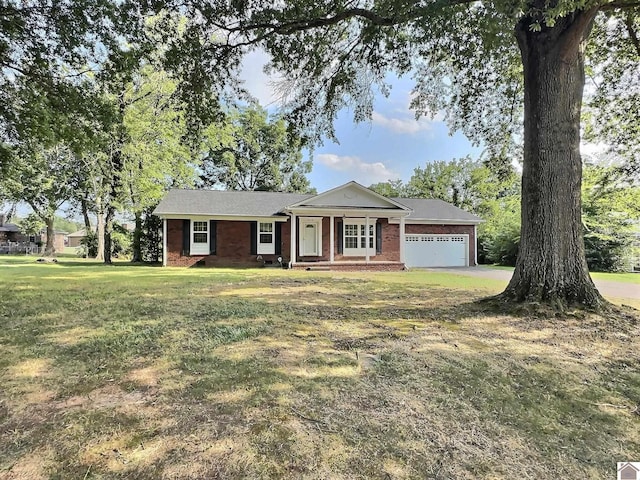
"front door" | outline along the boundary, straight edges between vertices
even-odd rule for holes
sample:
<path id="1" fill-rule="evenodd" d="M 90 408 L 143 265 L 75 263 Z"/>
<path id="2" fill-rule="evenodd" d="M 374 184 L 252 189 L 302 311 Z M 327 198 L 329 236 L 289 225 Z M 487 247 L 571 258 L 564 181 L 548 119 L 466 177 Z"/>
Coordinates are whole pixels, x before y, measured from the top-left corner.
<path id="1" fill-rule="evenodd" d="M 302 251 L 302 256 L 318 256 L 317 225 L 314 223 L 306 223 L 303 228 Z"/>

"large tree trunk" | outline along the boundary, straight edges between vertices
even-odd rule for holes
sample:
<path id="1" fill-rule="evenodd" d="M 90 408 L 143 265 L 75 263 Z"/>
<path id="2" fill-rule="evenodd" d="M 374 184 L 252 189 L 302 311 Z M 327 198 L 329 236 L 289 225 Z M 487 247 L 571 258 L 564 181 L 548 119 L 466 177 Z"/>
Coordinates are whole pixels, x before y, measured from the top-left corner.
<path id="1" fill-rule="evenodd" d="M 55 248 L 54 241 L 55 237 L 54 220 L 54 216 L 45 218 L 46 228 L 46 243 L 44 251 L 44 256 L 53 256 L 55 252 Z"/>
<path id="2" fill-rule="evenodd" d="M 85 235 L 89 234 L 91 229 L 90 216 L 89 218 L 88 203 L 86 199 L 87 198 L 82 198 L 81 201 L 81 209 L 83 217 L 85 229 Z"/>
<path id="3" fill-rule="evenodd" d="M 115 217 L 115 209 L 112 205 L 107 208 L 107 213 L 105 218 L 104 239 L 104 264 L 112 264 L 112 252 L 113 248 L 112 243 L 113 221 Z"/>
<path id="4" fill-rule="evenodd" d="M 105 243 L 105 222 L 104 213 L 101 201 L 99 197 L 96 200 L 96 220 L 97 224 L 96 229 L 96 255 L 95 259 L 99 261 L 104 261 Z"/>
<path id="5" fill-rule="evenodd" d="M 531 18 L 519 21 L 516 32 L 523 60 L 525 84 L 524 151 L 521 216 L 522 220 L 520 247 L 514 274 L 508 286 L 501 296 L 504 300 L 544 304 L 559 310 L 572 306 L 600 309 L 606 304 L 590 278 L 585 257 L 581 216 L 581 188 L 582 166 L 580 154 L 580 115 L 584 82 L 584 64 L 583 49 L 596 12 L 591 10 L 576 13 L 558 20 L 553 28 L 543 26 L 540 32 L 530 30 Z"/>
<path id="6" fill-rule="evenodd" d="M 142 253 L 142 241 L 143 229 L 141 212 L 135 212 L 135 229 L 133 233 L 132 250 L 132 262 L 143 262 Z"/>
<path id="7" fill-rule="evenodd" d="M 109 198 L 105 223 L 105 232 L 104 239 L 105 241 L 104 264 L 112 264 L 112 242 L 113 222 L 115 218 L 116 210 L 116 205 L 120 196 L 122 185 L 121 174 L 123 170 L 124 162 L 122 150 L 125 140 L 124 116 L 126 107 L 125 98 L 125 90 L 124 85 L 119 97 L 119 104 L 120 124 L 117 126 L 115 139 L 110 158 L 111 169 L 110 176 L 110 185 Z"/>

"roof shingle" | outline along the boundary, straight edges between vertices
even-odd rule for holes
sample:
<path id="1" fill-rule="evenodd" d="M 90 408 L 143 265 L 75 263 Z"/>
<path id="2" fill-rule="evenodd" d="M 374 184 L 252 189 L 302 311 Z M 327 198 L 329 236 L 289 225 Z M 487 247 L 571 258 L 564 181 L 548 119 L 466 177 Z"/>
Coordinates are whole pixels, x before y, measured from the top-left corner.
<path id="1" fill-rule="evenodd" d="M 311 194 L 245 191 L 193 190 L 175 189 L 169 191 L 156 208 L 153 214 L 160 215 L 246 216 L 262 217 L 280 215 L 284 208 L 315 196 Z M 423 199 L 391 198 L 396 202 L 406 206 L 413 210 L 406 220 L 455 221 L 460 221 L 468 223 L 477 223 L 482 222 L 480 218 L 453 205 L 438 199 Z"/>

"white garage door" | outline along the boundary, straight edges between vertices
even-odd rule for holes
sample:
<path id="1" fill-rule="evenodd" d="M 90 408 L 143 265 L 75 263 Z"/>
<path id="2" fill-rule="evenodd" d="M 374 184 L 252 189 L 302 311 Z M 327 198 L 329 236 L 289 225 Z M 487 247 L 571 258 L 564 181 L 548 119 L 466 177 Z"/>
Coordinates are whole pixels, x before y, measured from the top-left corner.
<path id="1" fill-rule="evenodd" d="M 468 251 L 469 235 L 454 235 L 410 234 L 405 236 L 405 262 L 408 267 L 437 267 L 468 266 Z"/>

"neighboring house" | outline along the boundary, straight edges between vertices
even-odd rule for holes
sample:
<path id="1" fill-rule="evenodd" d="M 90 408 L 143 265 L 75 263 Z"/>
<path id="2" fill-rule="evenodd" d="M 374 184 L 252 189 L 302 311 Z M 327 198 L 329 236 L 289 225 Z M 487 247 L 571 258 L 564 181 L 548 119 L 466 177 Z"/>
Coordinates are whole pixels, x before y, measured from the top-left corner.
<path id="1" fill-rule="evenodd" d="M 0 243 L 17 242 L 23 242 L 29 240 L 28 236 L 22 235 L 20 228 L 16 225 L 12 223 L 6 223 L 6 218 L 4 214 L 0 214 Z"/>
<path id="2" fill-rule="evenodd" d="M 68 245 L 68 247 L 79 247 L 81 244 L 82 239 L 86 236 L 85 229 L 84 229 L 79 230 L 79 231 L 71 233 L 67 235 Z"/>
<path id="3" fill-rule="evenodd" d="M 441 200 L 386 198 L 354 182 L 349 183 L 318 195 L 268 192 L 193 190 L 170 190 L 154 211 L 163 221 L 163 266 L 254 266 L 258 263 L 268 265 L 285 265 L 291 268 L 346 270 L 400 270 L 407 267 L 476 265 L 476 228 L 482 219 Z"/>
<path id="4" fill-rule="evenodd" d="M 56 230 L 54 233 L 54 238 L 53 242 L 54 248 L 56 253 L 60 253 L 64 252 L 64 249 L 67 243 L 67 239 L 68 233 L 63 231 Z M 39 241 L 42 243 L 42 250 L 45 247 L 47 240 L 46 230 L 42 230 Z"/>
<path id="5" fill-rule="evenodd" d="M 36 242 L 39 240 L 39 236 L 31 236 L 23 234 L 19 226 L 15 224 L 6 222 L 6 218 L 4 214 L 0 214 L 0 254 L 13 253 L 37 253 L 38 247 Z"/>

